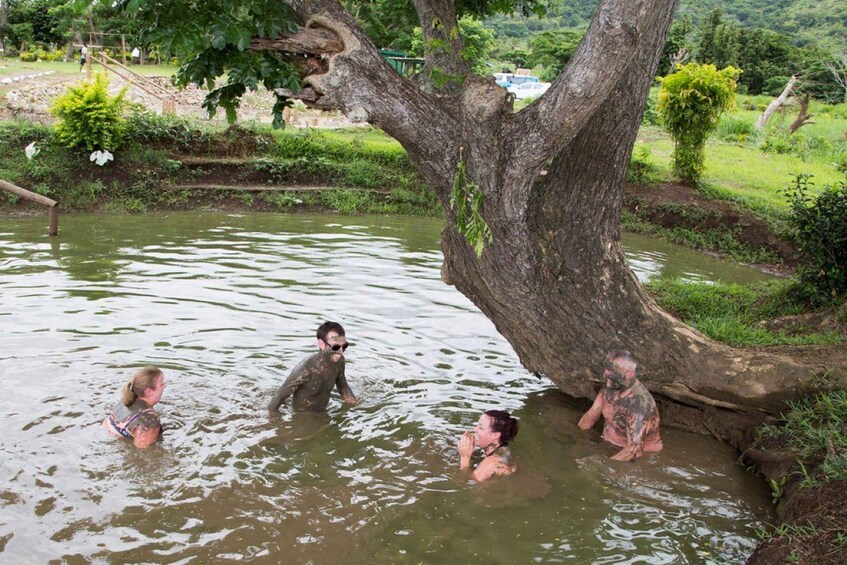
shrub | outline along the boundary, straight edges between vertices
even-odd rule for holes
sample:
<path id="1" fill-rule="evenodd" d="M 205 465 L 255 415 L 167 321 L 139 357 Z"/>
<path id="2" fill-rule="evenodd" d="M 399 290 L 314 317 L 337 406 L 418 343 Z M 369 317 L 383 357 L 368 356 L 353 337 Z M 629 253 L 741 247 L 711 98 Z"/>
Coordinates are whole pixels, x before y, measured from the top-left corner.
<path id="1" fill-rule="evenodd" d="M 627 169 L 626 181 L 631 183 L 646 184 L 661 182 L 660 168 L 652 161 L 652 154 L 648 146 L 642 146 L 633 152 L 630 163 Z"/>
<path id="2" fill-rule="evenodd" d="M 113 97 L 108 94 L 108 79 L 101 73 L 97 73 L 93 80 L 70 86 L 66 92 L 57 98 L 49 111 L 59 119 L 56 129 L 58 141 L 70 148 L 81 147 L 89 151 L 100 149 L 114 151 L 121 145 L 124 121 L 121 116 L 125 102 L 124 98 L 125 88 Z"/>
<path id="3" fill-rule="evenodd" d="M 647 99 L 647 103 L 644 114 L 643 113 L 641 124 L 644 125 L 659 125 L 659 117 L 656 108 L 659 89 L 657 88 L 651 88 L 649 95 Z"/>
<path id="4" fill-rule="evenodd" d="M 796 175 L 794 186 L 786 192 L 789 201 L 790 211 L 788 221 L 798 245 L 806 257 L 806 264 L 798 269 L 799 284 L 796 290 L 800 297 L 815 305 L 825 304 L 844 296 L 847 291 L 847 183 L 842 181 L 833 186 L 828 186 L 815 198 L 810 196 L 810 175 Z"/>
<path id="5" fill-rule="evenodd" d="M 813 154 L 821 155 L 825 155 L 832 151 L 833 147 L 829 141 L 822 137 L 818 136 L 807 136 L 800 132 L 792 134 L 785 130 L 771 129 L 768 133 L 759 148 L 766 153 L 785 154 L 792 154 L 804 160 L 808 160 Z"/>
<path id="6" fill-rule="evenodd" d="M 664 126 L 674 140 L 673 165 L 675 173 L 684 180 L 697 181 L 704 171 L 704 151 L 706 139 L 717 126 L 721 113 L 734 107 L 735 101 L 736 82 L 741 71 L 730 66 L 718 71 L 714 65 L 692 63 L 678 67 L 678 71 L 663 79 L 657 105 L 657 110 Z"/>
<path id="7" fill-rule="evenodd" d="M 33 62 L 37 60 L 37 56 L 35 53 L 31 52 L 21 52 L 19 55 L 20 60 L 24 62 Z"/>
<path id="8" fill-rule="evenodd" d="M 754 125 L 752 120 L 739 117 L 727 117 L 720 121 L 717 128 L 717 136 L 721 139 L 727 141 L 740 142 L 744 142 L 750 135 L 754 134 Z"/>

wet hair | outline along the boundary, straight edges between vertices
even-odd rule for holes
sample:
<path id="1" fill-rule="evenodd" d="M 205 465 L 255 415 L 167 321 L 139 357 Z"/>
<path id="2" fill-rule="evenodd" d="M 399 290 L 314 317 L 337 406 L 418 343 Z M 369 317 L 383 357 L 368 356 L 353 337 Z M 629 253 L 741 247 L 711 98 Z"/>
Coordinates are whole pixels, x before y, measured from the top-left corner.
<path id="1" fill-rule="evenodd" d="M 505 446 L 517 435 L 519 427 L 519 423 L 517 419 L 513 418 L 508 412 L 500 410 L 488 410 L 483 413 L 491 418 L 491 431 L 500 433 L 500 444 Z"/>
<path id="2" fill-rule="evenodd" d="M 637 362 L 633 354 L 626 350 L 613 350 L 607 355 L 607 359 L 617 364 L 624 372 L 631 371 L 635 374 L 637 367 Z"/>
<path id="3" fill-rule="evenodd" d="M 337 333 L 340 336 L 345 336 L 345 330 L 339 323 L 330 321 L 326 321 L 321 324 L 317 330 L 317 339 L 321 340 L 326 342 L 326 338 L 329 333 L 333 331 Z"/>
<path id="4" fill-rule="evenodd" d="M 121 392 L 121 403 L 128 407 L 133 405 L 136 401 L 146 390 L 155 388 L 157 379 L 164 374 L 159 368 L 148 366 L 135 372 L 131 380 L 126 383 Z"/>

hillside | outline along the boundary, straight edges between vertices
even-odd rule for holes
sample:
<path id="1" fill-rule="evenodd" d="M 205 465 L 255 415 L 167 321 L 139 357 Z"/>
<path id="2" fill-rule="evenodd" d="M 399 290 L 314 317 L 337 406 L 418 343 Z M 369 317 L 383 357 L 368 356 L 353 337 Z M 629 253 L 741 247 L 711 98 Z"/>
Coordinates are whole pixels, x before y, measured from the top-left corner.
<path id="1" fill-rule="evenodd" d="M 690 17 L 696 29 L 707 14 L 717 7 L 721 7 L 727 20 L 734 20 L 743 26 L 765 28 L 790 36 L 798 46 L 815 45 L 834 51 L 847 51 L 847 19 L 844 15 L 845 11 L 844 0 L 772 0 L 765 2 L 758 0 L 682 0 L 676 18 L 686 15 Z M 525 18 L 493 17 L 486 22 L 500 37 L 523 38 L 544 30 L 566 28 L 586 27 L 599 1 L 595 0 L 572 0 L 558 8 L 556 13 L 542 19 L 535 17 Z"/>

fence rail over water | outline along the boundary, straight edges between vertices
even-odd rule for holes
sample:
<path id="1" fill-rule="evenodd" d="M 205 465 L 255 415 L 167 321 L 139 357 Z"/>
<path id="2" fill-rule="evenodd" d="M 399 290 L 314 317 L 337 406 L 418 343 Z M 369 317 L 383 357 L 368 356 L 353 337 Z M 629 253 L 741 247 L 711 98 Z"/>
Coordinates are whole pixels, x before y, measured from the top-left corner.
<path id="1" fill-rule="evenodd" d="M 44 205 L 48 206 L 49 210 L 49 223 L 48 232 L 49 236 L 58 236 L 58 202 L 39 194 L 30 191 L 17 186 L 4 180 L 0 180 L 0 189 L 4 190 L 25 199 Z"/>

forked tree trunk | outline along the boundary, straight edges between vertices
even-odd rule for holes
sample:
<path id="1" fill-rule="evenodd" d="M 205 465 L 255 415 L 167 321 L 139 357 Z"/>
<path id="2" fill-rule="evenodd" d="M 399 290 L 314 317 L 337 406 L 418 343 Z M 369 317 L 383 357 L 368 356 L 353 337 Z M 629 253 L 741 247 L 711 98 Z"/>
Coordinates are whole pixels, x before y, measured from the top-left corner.
<path id="1" fill-rule="evenodd" d="M 731 411 L 752 422 L 783 408 L 783 400 L 815 385 L 813 373 L 784 358 L 736 350 L 717 344 L 663 312 L 641 288 L 626 263 L 620 243 L 620 213 L 626 171 L 645 102 L 676 2 L 672 0 L 603 0 L 578 50 L 547 93 L 522 111 L 513 114 L 509 97 L 488 78 L 467 76 L 460 89 L 423 89 L 396 75 L 379 57 L 374 46 L 335 0 L 290 0 L 308 27 L 323 27 L 338 35 L 345 49 L 328 57 L 328 71 L 305 78 L 313 104 L 337 108 L 380 127 L 402 143 L 414 164 L 442 201 L 448 221 L 441 240 L 444 253 L 443 277 L 471 299 L 509 340 L 527 369 L 551 379 L 561 390 L 576 397 L 593 398 L 603 355 L 613 348 L 631 349 L 640 362 L 639 375 L 651 391 L 692 409 L 669 411 L 691 421 L 693 412 L 714 417 L 715 411 Z M 456 228 L 456 217 L 449 203 L 461 147 L 469 179 L 485 193 L 484 216 L 495 237 L 480 259 Z M 445 14 L 454 9 L 453 0 L 434 0 L 426 13 Z"/>

